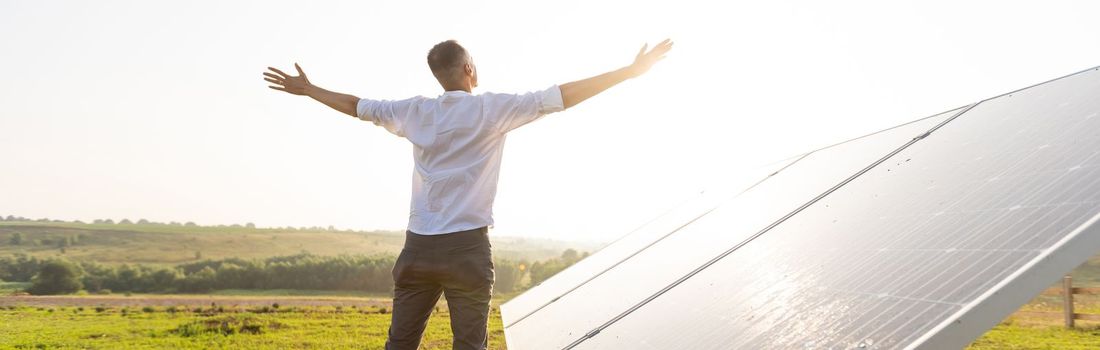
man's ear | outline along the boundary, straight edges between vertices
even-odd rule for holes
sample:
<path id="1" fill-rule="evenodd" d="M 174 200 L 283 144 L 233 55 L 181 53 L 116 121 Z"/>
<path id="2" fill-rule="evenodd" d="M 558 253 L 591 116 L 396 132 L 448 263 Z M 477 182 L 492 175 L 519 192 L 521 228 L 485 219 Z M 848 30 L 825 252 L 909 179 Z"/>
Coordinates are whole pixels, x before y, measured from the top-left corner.
<path id="1" fill-rule="evenodd" d="M 464 66 L 464 71 L 467 76 L 472 76 L 474 71 L 472 65 L 469 63 L 465 63 Z"/>

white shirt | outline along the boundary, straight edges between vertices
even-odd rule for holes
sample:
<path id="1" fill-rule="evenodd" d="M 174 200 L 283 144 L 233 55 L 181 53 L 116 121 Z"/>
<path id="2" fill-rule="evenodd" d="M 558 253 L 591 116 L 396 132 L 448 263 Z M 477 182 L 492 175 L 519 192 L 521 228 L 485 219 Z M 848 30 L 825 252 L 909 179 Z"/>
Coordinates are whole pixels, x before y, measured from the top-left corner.
<path id="1" fill-rule="evenodd" d="M 473 95 L 464 91 L 447 91 L 435 98 L 420 96 L 398 101 L 359 99 L 356 110 L 358 118 L 383 127 L 393 134 L 406 138 L 413 144 L 414 168 L 412 179 L 412 192 L 408 230 L 418 234 L 437 235 L 493 225 L 492 206 L 495 196 L 506 133 L 518 127 L 538 119 L 546 114 L 563 110 L 564 104 L 559 87 L 554 85 L 545 90 L 520 94 L 506 94 L 488 93 Z"/>

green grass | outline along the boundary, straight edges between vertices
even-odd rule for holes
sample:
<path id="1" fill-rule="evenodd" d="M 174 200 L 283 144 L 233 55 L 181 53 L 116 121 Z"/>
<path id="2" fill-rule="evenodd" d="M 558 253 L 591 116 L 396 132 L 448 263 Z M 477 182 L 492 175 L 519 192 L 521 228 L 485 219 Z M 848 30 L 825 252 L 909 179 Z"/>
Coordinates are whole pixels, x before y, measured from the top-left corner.
<path id="1" fill-rule="evenodd" d="M 390 315 L 378 309 L 360 309 L 344 308 L 338 311 L 332 307 L 283 308 L 277 312 L 261 313 L 245 311 L 201 312 L 186 311 L 171 313 L 159 306 L 150 313 L 138 308 L 112 308 L 107 308 L 100 312 L 90 307 L 81 311 L 73 307 L 40 308 L 19 307 L 12 310 L 0 308 L 0 349 L 208 349 L 213 348 L 236 349 L 279 349 L 298 348 L 321 349 L 380 349 L 384 346 Z M 421 349 L 450 349 L 451 339 L 448 314 L 441 310 L 431 317 Z M 494 313 L 490 321 L 490 349 L 504 349 L 502 325 L 498 314 Z"/>
<path id="2" fill-rule="evenodd" d="M 1044 349 L 1073 350 L 1100 349 L 1100 330 L 1094 325 L 1073 329 L 1065 329 L 1064 327 L 1048 323 L 1027 325 L 1021 324 L 1010 318 L 985 334 L 966 349 L 971 350 L 1003 350 Z"/>
<path id="3" fill-rule="evenodd" d="M 321 349 L 382 349 L 390 318 L 386 310 L 388 298 L 379 297 L 377 305 L 356 307 L 308 306 L 288 306 L 289 301 L 278 309 L 256 306 L 222 306 L 221 310 L 200 304 L 200 310 L 193 310 L 194 306 L 176 306 L 177 312 L 169 312 L 167 306 L 129 307 L 104 305 L 101 312 L 94 306 L 19 307 L 0 307 L 0 349 L 206 349 L 211 348 L 240 349 L 293 349 L 298 348 Z M 1060 320 L 1010 317 L 975 341 L 967 350 L 1018 349 L 1100 349 L 1100 324 L 1083 322 L 1080 328 L 1067 330 L 1059 325 Z M 421 349 L 450 349 L 451 336 L 449 318 L 445 304 L 441 303 L 430 320 Z M 492 300 L 493 310 L 490 321 L 490 349 L 505 349 L 504 340 L 498 306 L 505 300 L 499 297 Z M 309 291 L 287 291 L 267 293 L 227 290 L 222 295 L 258 296 L 311 295 Z M 1042 297 L 1025 306 L 1023 310 L 1047 310 L 1053 307 Z M 1097 303 L 1089 302 L 1078 309 L 1097 310 Z"/>
<path id="4" fill-rule="evenodd" d="M 319 255 L 357 254 L 395 256 L 400 250 L 404 241 L 404 233 L 383 231 L 357 232 L 317 230 L 309 231 L 260 228 L 256 229 L 225 227 L 218 227 L 122 224 L 90 224 L 39 222 L 0 222 L 0 256 L 23 253 L 40 258 L 61 257 L 79 261 L 91 261 L 107 264 L 136 263 L 156 265 L 171 265 L 196 261 L 195 252 L 201 252 L 201 259 L 221 259 L 234 257 L 246 259 L 293 255 L 305 251 Z M 543 260 L 560 256 L 563 251 L 570 248 L 586 251 L 594 251 L 596 244 L 539 239 L 492 236 L 495 257 L 507 259 Z M 66 247 L 63 254 L 55 244 L 34 245 L 34 241 L 55 240 L 84 235 L 76 244 Z M 10 239 L 16 233 L 20 233 L 25 243 L 11 246 Z"/>

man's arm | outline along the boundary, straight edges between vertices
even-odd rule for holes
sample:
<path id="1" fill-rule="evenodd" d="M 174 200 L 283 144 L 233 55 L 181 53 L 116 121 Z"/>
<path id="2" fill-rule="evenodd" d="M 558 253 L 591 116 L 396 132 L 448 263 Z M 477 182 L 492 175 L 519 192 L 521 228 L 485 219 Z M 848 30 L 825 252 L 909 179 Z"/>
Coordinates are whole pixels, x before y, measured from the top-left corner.
<path id="1" fill-rule="evenodd" d="M 359 98 L 355 96 L 331 91 L 316 86 L 310 83 L 306 75 L 296 62 L 295 67 L 300 76 L 291 76 L 276 68 L 268 67 L 271 72 L 264 72 L 264 80 L 274 84 L 268 88 L 284 91 L 296 95 L 306 95 L 336 110 L 353 117 L 357 117 L 356 108 Z"/>
<path id="2" fill-rule="evenodd" d="M 656 45 L 651 51 L 646 52 L 647 45 L 643 46 L 637 55 L 634 62 L 629 66 L 615 70 L 593 77 L 560 85 L 564 107 L 569 108 L 585 100 L 602 92 L 611 87 L 628 79 L 639 76 L 648 71 L 653 64 L 664 58 L 664 54 L 672 48 L 672 42 L 667 39 Z"/>

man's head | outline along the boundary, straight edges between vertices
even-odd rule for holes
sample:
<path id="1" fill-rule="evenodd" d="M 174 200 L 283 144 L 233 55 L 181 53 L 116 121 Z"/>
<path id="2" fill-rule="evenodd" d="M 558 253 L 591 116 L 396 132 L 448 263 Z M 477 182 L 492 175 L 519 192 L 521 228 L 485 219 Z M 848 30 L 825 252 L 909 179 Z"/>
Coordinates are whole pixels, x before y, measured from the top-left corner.
<path id="1" fill-rule="evenodd" d="M 444 89 L 448 91 L 453 90 L 465 90 L 469 92 L 477 85 L 477 73 L 472 58 L 465 49 L 454 40 L 448 40 L 435 45 L 429 52 L 427 58 L 428 64 L 433 74 Z"/>

